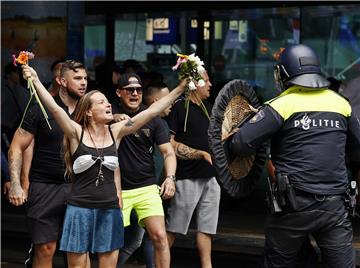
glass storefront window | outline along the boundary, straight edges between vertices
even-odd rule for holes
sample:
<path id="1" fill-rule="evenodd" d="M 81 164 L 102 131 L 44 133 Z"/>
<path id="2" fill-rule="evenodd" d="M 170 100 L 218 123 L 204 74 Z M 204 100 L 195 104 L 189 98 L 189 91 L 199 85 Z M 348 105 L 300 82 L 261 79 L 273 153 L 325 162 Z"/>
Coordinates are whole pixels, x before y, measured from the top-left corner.
<path id="1" fill-rule="evenodd" d="M 91 69 L 92 68 L 94 59 L 98 57 L 105 57 L 105 47 L 106 49 L 105 42 L 106 38 L 105 37 L 105 25 L 86 25 L 84 31 L 84 48 L 85 46 L 84 60 L 85 66 Z"/>
<path id="2" fill-rule="evenodd" d="M 354 4 L 352 5 L 336 5 L 309 7 L 302 7 L 302 32 L 301 34 L 303 43 L 307 44 L 313 47 L 319 55 L 323 71 L 328 77 L 333 77 L 339 80 L 348 81 L 360 75 L 360 4 Z M 306 26 L 311 24 L 311 28 Z"/>
<path id="3" fill-rule="evenodd" d="M 226 82 L 235 79 L 240 79 L 245 80 L 254 87 L 261 101 L 265 101 L 273 97 L 277 94 L 275 87 L 273 76 L 273 67 L 279 52 L 282 48 L 289 44 L 295 44 L 299 43 L 299 8 L 260 8 L 258 9 L 228 10 L 213 12 L 213 20 L 214 24 L 212 42 L 212 73 L 214 97 Z"/>
<path id="4" fill-rule="evenodd" d="M 121 65 L 126 59 L 134 59 L 141 63 L 146 71 L 157 72 L 162 74 L 165 82 L 171 88 L 177 85 L 177 74 L 171 70 L 171 66 L 176 63 L 176 53 L 180 52 L 184 53 L 181 43 L 183 36 L 181 33 L 182 29 L 181 17 L 176 13 L 165 13 L 161 14 L 123 14 L 115 19 L 115 60 Z"/>
<path id="5" fill-rule="evenodd" d="M 106 50 L 106 41 L 105 35 L 106 27 L 103 23 L 99 25 L 85 25 L 84 30 L 84 63 L 86 67 L 89 79 L 95 81 L 95 68 L 98 64 L 103 62 L 105 60 Z"/>
<path id="6" fill-rule="evenodd" d="M 281 50 L 288 45 L 302 43 L 307 44 L 314 48 L 318 54 L 325 74 L 343 80 L 348 80 L 359 75 L 360 63 L 360 4 L 340 4 L 330 5 L 323 5 L 278 7 L 213 10 L 200 17 L 196 10 L 189 12 L 182 11 L 178 12 L 130 13 L 118 15 L 115 19 L 115 40 L 107 40 L 115 43 L 115 60 L 121 65 L 126 59 L 135 59 L 142 63 L 146 70 L 160 72 L 171 88 L 177 84 L 176 72 L 172 72 L 171 67 L 176 61 L 176 53 L 199 54 L 205 62 L 213 84 L 212 95 L 210 101 L 214 101 L 218 92 L 225 83 L 233 79 L 240 79 L 245 80 L 253 86 L 262 102 L 269 100 L 277 95 L 273 75 L 273 67 Z M 91 42 L 85 40 L 86 54 L 85 61 L 88 67 L 91 60 L 89 50 L 90 44 L 96 40 L 105 40 L 104 36 L 105 32 L 104 27 L 95 31 L 96 26 L 90 26 L 95 28 L 86 27 L 85 32 L 93 30 L 98 33 Z"/>
<path id="7" fill-rule="evenodd" d="M 136 60 L 140 62 L 145 62 L 147 58 L 147 53 L 152 52 L 152 46 L 148 46 L 146 43 L 146 21 L 143 19 L 136 19 L 132 20 L 115 20 L 115 61 L 124 61 L 128 59 L 132 59 Z"/>

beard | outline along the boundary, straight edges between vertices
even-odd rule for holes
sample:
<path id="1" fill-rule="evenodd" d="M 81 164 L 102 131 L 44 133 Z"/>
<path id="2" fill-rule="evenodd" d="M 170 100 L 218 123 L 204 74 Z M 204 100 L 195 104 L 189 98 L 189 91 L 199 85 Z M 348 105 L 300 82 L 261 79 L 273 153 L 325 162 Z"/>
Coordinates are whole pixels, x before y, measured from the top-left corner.
<path id="1" fill-rule="evenodd" d="M 83 96 L 80 96 L 73 91 L 71 91 L 67 90 L 68 95 L 72 98 L 76 100 L 78 100 Z"/>

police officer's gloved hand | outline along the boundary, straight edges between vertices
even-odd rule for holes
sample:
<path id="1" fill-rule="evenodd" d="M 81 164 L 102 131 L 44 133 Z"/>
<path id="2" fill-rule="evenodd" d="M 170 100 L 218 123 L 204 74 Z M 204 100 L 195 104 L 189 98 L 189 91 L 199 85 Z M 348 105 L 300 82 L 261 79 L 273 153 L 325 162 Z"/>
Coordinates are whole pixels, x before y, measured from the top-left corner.
<path id="1" fill-rule="evenodd" d="M 223 144 L 225 156 L 226 156 L 227 160 L 229 163 L 233 161 L 235 159 L 236 155 L 231 151 L 231 146 L 230 148 L 231 141 L 233 137 L 233 135 L 232 135 L 226 139 Z"/>

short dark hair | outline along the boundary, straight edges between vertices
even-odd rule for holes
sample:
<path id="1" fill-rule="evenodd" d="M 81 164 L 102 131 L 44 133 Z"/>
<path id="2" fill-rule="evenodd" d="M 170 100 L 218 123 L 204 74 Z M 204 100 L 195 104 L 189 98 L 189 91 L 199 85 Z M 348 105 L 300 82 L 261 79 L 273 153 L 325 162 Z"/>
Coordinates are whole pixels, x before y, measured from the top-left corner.
<path id="1" fill-rule="evenodd" d="M 67 60 L 63 62 L 62 67 L 60 72 L 60 76 L 63 77 L 65 72 L 71 70 L 75 72 L 77 72 L 77 69 L 85 69 L 85 67 L 83 63 L 73 60 Z"/>
<path id="2" fill-rule="evenodd" d="M 56 66 L 60 63 L 64 63 L 66 61 L 63 59 L 57 59 L 59 60 L 55 60 L 51 65 L 50 70 L 53 72 Z"/>
<path id="3" fill-rule="evenodd" d="M 148 85 L 143 92 L 143 98 L 144 102 L 146 105 L 150 105 L 150 97 L 159 92 L 164 88 L 168 88 L 168 86 L 163 82 L 159 82 L 157 83 L 153 83 Z"/>

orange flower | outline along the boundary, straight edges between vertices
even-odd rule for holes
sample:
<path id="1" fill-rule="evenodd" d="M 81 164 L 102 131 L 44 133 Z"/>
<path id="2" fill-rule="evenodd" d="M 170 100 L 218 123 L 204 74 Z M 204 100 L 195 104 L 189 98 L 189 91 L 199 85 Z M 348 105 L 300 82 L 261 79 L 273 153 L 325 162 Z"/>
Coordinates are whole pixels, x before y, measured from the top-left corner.
<path id="1" fill-rule="evenodd" d="M 38 96 L 32 80 L 31 78 L 27 78 L 28 86 L 28 87 L 30 91 L 30 97 L 27 105 L 23 114 L 23 116 L 20 123 L 20 127 L 21 127 L 28 109 L 33 97 L 35 97 L 36 100 L 41 110 L 48 125 L 50 130 L 52 129 L 50 125 L 48 120 L 48 116 L 44 107 L 41 102 L 39 97 Z M 24 65 L 22 64 L 28 64 L 29 60 L 34 58 L 34 54 L 31 52 L 25 51 L 21 51 L 17 57 L 13 54 L 12 56 L 14 65 L 17 66 L 16 62 L 17 63 Z"/>
<path id="2" fill-rule="evenodd" d="M 15 63 L 23 64 L 28 64 L 28 62 L 29 60 L 34 58 L 34 54 L 31 52 L 26 51 L 22 51 L 18 54 L 20 55 L 16 58 L 16 56 L 14 54 L 12 55 L 13 59 L 13 63 L 16 67 L 18 65 Z"/>

